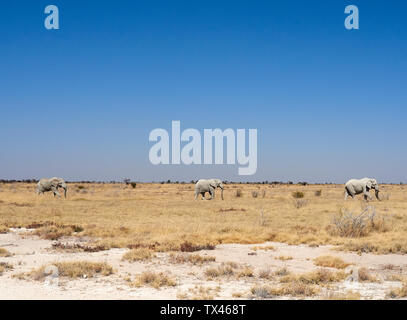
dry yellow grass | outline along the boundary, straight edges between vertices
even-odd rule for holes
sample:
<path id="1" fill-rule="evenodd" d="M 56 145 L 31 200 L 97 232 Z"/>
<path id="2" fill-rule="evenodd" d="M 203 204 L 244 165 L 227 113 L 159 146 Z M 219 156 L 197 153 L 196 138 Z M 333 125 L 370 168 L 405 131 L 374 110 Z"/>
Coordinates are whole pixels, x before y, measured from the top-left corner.
<path id="1" fill-rule="evenodd" d="M 7 233 L 9 230 L 10 229 L 4 226 L 0 226 L 0 234 L 5 233 Z"/>
<path id="2" fill-rule="evenodd" d="M 237 275 L 239 278 L 241 277 L 245 278 L 243 277 L 254 277 L 254 272 L 252 268 L 248 267 L 244 267 L 243 269 L 239 271 Z"/>
<path id="3" fill-rule="evenodd" d="M 6 270 L 10 270 L 14 268 L 13 267 L 11 264 L 3 262 L 0 262 L 0 277 Z"/>
<path id="4" fill-rule="evenodd" d="M 217 259 L 216 258 L 212 256 L 203 256 L 196 254 L 188 254 L 182 253 L 184 254 L 175 253 L 171 253 L 169 257 L 170 262 L 175 264 L 190 263 L 194 265 L 201 265 L 205 263 L 212 262 L 213 262 Z"/>
<path id="5" fill-rule="evenodd" d="M 265 269 L 261 269 L 258 273 L 258 277 L 261 279 L 272 280 L 273 278 L 273 274 L 270 268 L 263 268 Z"/>
<path id="6" fill-rule="evenodd" d="M 361 298 L 361 297 L 360 293 L 349 290 L 349 291 L 342 293 L 331 293 L 322 299 L 324 300 L 360 300 Z"/>
<path id="7" fill-rule="evenodd" d="M 273 246 L 254 246 L 250 248 L 252 249 L 251 250 L 255 251 L 260 250 L 268 251 L 271 250 L 271 251 L 275 250 L 275 247 Z"/>
<path id="8" fill-rule="evenodd" d="M 291 256 L 279 256 L 275 258 L 282 261 L 284 261 L 292 260 L 294 258 Z"/>
<path id="9" fill-rule="evenodd" d="M 134 281 L 130 283 L 130 286 L 135 287 L 149 286 L 153 287 L 157 289 L 161 287 L 168 286 L 176 286 L 176 281 L 165 274 L 161 272 L 160 273 L 156 273 L 147 271 L 142 273 L 136 277 Z"/>
<path id="10" fill-rule="evenodd" d="M 0 248 L 0 257 L 10 257 L 12 254 L 7 250 L 3 248 Z"/>
<path id="11" fill-rule="evenodd" d="M 251 292 L 254 297 L 263 298 L 271 298 L 277 296 L 300 296 L 309 297 L 318 294 L 320 290 L 317 286 L 305 283 L 299 282 L 289 282 L 291 283 L 286 283 L 282 285 L 274 287 L 269 285 L 258 285 L 251 288 Z"/>
<path id="12" fill-rule="evenodd" d="M 72 278 L 72 279 L 85 277 L 89 278 L 93 277 L 98 274 L 100 275 L 107 276 L 113 273 L 113 268 L 106 263 L 97 262 L 81 261 L 75 261 L 71 262 L 56 262 L 51 265 L 54 266 L 58 269 L 58 275 L 64 277 Z M 23 279 L 27 277 L 37 281 L 41 281 L 52 272 L 52 269 L 49 269 L 50 273 L 46 272 L 47 270 L 47 266 L 43 266 L 28 273 L 17 275 L 17 278 Z"/>
<path id="13" fill-rule="evenodd" d="M 339 282 L 345 279 L 347 275 L 344 271 L 333 272 L 327 269 L 322 269 L 321 269 L 298 275 L 294 274 L 290 274 L 281 278 L 279 282 L 286 283 L 295 282 L 299 282 L 307 284 L 311 284 L 322 285 L 330 283 Z"/>
<path id="14" fill-rule="evenodd" d="M 190 288 L 187 293 L 179 293 L 177 296 L 178 299 L 184 300 L 188 299 L 189 300 L 213 300 L 215 296 L 217 296 L 220 290 L 220 288 L 219 287 L 215 288 L 200 286 L 195 286 L 194 288 Z"/>
<path id="15" fill-rule="evenodd" d="M 314 264 L 317 266 L 325 267 L 329 267 L 339 269 L 344 269 L 351 264 L 347 263 L 340 258 L 331 256 L 321 256 L 319 257 L 314 259 Z"/>
<path id="16" fill-rule="evenodd" d="M 380 282 L 380 281 L 376 276 L 372 275 L 370 271 L 366 268 L 360 268 L 358 271 L 359 281 L 362 282 Z"/>
<path id="17" fill-rule="evenodd" d="M 205 270 L 204 274 L 209 278 L 215 278 L 219 277 L 226 276 L 226 277 L 231 276 L 235 274 L 235 270 L 231 266 L 222 264 L 223 265 L 221 265 L 217 267 L 212 267 Z"/>
<path id="18" fill-rule="evenodd" d="M 274 275 L 279 276 L 286 276 L 290 274 L 290 272 L 287 268 L 283 267 L 284 268 L 277 269 L 274 273 Z"/>
<path id="19" fill-rule="evenodd" d="M 407 282 L 405 282 L 401 285 L 403 286 L 400 288 L 390 290 L 390 291 L 387 295 L 388 297 L 393 298 L 403 298 L 407 297 Z"/>
<path id="20" fill-rule="evenodd" d="M 358 213 L 365 205 L 360 199 L 343 201 L 343 185 L 318 185 L 300 186 L 280 185 L 276 186 L 261 185 L 267 191 L 266 197 L 252 198 L 251 192 L 259 188 L 253 184 L 226 185 L 224 202 L 218 197 L 213 201 L 194 200 L 193 184 L 138 184 L 136 189 L 120 184 L 81 184 L 84 188 L 78 189 L 79 184 L 69 183 L 68 199 L 58 199 L 49 194 L 38 196 L 34 192 L 35 184 L 16 183 L 14 184 L 3 184 L 0 190 L 0 231 L 12 227 L 34 227 L 37 234 L 44 238 L 55 239 L 68 235 L 98 237 L 97 245 L 111 247 L 148 248 L 155 251 L 193 251 L 223 243 L 240 243 L 253 244 L 268 241 L 277 241 L 292 244 L 302 244 L 317 245 L 328 244 L 339 245 L 341 249 L 362 252 L 385 253 L 407 253 L 407 200 L 405 194 L 407 186 L 387 185 L 382 186 L 383 192 L 389 192 L 393 195 L 390 200 L 370 202 L 381 215 L 385 216 L 391 227 L 385 230 L 374 230 L 365 236 L 357 238 L 340 237 L 329 232 L 333 216 L 342 208 Z M 307 205 L 298 210 L 292 206 L 292 194 L 296 191 L 303 192 L 309 200 Z M 262 210 L 267 218 L 267 223 L 260 223 L 260 214 Z M 318 197 L 312 196 L 316 190 L 323 190 L 322 195 Z M 234 196 L 237 188 L 243 190 L 240 197 Z"/>
<path id="21" fill-rule="evenodd" d="M 132 249 L 123 255 L 122 260 L 126 260 L 131 262 L 140 261 L 145 261 L 149 260 L 155 256 L 151 249 L 144 248 L 140 248 L 136 249 Z"/>
<path id="22" fill-rule="evenodd" d="M 387 275 L 385 278 L 386 281 L 392 281 L 407 282 L 407 277 L 401 274 L 389 274 L 391 275 Z"/>

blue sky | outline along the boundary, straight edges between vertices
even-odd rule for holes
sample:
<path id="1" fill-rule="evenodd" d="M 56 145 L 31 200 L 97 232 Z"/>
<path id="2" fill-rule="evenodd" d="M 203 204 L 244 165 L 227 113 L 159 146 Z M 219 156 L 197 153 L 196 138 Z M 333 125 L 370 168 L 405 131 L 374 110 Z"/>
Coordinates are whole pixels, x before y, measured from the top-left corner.
<path id="1" fill-rule="evenodd" d="M 73 1 L 8 1 L 0 3 L 0 179 L 16 179 L 61 176 L 69 180 L 118 180 L 129 178 L 139 181 L 184 180 L 212 177 L 240 181 L 282 180 L 341 183 L 352 177 L 372 176 L 383 182 L 407 182 L 405 141 L 407 136 L 406 121 L 407 27 L 405 1 L 313 1 Z M 203 128 L 254 128 L 258 130 L 258 171 L 252 177 L 237 176 L 237 165 L 181 165 L 153 166 L 148 159 L 150 131 L 156 128 L 171 129 L 171 120 L 181 120 L 181 129 L 195 128 L 203 132 Z M 360 29 L 348 31 L 344 26 L 344 7 L 350 4 L 359 6 Z M 59 7 L 60 30 L 44 29 L 44 8 L 51 3 Z"/>

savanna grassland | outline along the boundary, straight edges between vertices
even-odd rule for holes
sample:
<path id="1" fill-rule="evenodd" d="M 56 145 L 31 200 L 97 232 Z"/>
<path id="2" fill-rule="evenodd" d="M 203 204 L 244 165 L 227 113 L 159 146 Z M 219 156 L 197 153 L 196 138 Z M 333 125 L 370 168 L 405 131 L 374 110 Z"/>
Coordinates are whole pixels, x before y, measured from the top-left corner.
<path id="1" fill-rule="evenodd" d="M 350 251 L 380 253 L 407 253 L 407 185 L 381 185 L 381 201 L 363 202 L 361 196 L 354 200 L 343 201 L 343 185 L 297 185 L 225 184 L 224 201 L 220 199 L 219 188 L 215 200 L 211 201 L 194 200 L 194 184 L 138 184 L 134 189 L 131 185 L 119 184 L 87 184 L 69 183 L 67 199 L 54 198 L 51 193 L 39 196 L 35 194 L 35 184 L 15 183 L 0 185 L 0 232 L 12 227 L 34 229 L 33 233 L 45 239 L 56 240 L 63 236 L 89 237 L 94 248 L 148 248 L 154 251 L 194 251 L 228 243 L 253 244 L 269 241 L 316 246 L 324 244 L 338 245 L 339 249 Z M 358 215 L 368 206 L 374 207 L 376 225 L 359 236 L 344 236 L 335 231 L 332 220 L 341 210 Z"/>
<path id="2" fill-rule="evenodd" d="M 344 201 L 343 185 L 306 185 L 226 184 L 222 202 L 219 189 L 213 201 L 194 200 L 194 184 L 108 184 L 68 183 L 68 198 L 54 198 L 52 194 L 36 195 L 35 184 L 21 183 L 0 183 L 0 299 L 7 299 L 261 299 L 405 299 L 407 295 L 407 206 L 406 186 L 401 185 L 381 185 L 381 201 L 376 200 L 366 203 L 360 198 Z"/>

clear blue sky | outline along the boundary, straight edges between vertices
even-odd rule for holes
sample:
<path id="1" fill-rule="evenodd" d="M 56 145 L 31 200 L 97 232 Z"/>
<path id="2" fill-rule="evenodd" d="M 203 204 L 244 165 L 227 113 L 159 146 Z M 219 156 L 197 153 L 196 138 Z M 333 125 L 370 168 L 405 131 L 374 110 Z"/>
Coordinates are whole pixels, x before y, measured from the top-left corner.
<path id="1" fill-rule="evenodd" d="M 0 179 L 16 179 L 61 176 L 69 180 L 118 180 L 129 178 L 139 181 L 188 180 L 206 177 L 218 177 L 229 180 L 282 180 L 341 183 L 352 177 L 372 176 L 383 182 L 407 182 L 406 160 L 407 72 L 407 3 L 403 1 L 348 0 L 318 1 L 177 1 L 15 1 L 8 0 L 0 2 Z M 254 128 L 258 129 L 258 171 L 253 177 L 238 177 L 237 166 L 184 166 L 153 166 L 148 159 L 150 131 L 156 128 L 170 129 L 172 120 L 181 120 L 181 129 L 192 128 Z M 44 7 L 50 4 L 58 5 L 60 13 L 60 30 L 49 31 L 44 28 Z M 347 31 L 344 26 L 344 7 L 350 4 L 359 6 L 360 30 Z"/>

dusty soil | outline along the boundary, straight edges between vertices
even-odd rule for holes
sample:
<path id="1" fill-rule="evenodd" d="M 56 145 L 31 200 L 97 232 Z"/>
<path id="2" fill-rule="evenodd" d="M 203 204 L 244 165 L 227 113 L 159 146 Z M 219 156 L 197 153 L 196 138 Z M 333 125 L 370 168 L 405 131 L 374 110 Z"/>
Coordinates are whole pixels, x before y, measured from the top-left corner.
<path id="1" fill-rule="evenodd" d="M 352 265 L 346 268 L 344 272 L 350 272 L 354 268 L 366 267 L 380 282 L 351 282 L 346 280 L 323 289 L 318 295 L 310 298 L 315 299 L 325 299 L 330 295 L 342 294 L 350 291 L 359 293 L 361 299 L 384 299 L 390 290 L 401 286 L 401 281 L 386 281 L 392 275 L 407 276 L 407 255 L 389 254 L 385 255 L 349 253 L 335 250 L 334 246 L 310 247 L 306 245 L 290 245 L 282 243 L 270 242 L 256 245 L 234 244 L 220 244 L 213 250 L 205 250 L 194 252 L 202 256 L 213 256 L 217 260 L 200 265 L 194 265 L 187 263 L 170 263 L 169 253 L 156 253 L 156 257 L 149 261 L 131 262 L 123 261 L 122 257 L 129 249 L 124 248 L 95 252 L 70 252 L 59 249 L 53 249 L 52 244 L 56 241 L 44 240 L 32 235 L 27 229 L 10 229 L 10 233 L 0 234 L 0 247 L 8 250 L 13 255 L 9 257 L 0 257 L 0 262 L 11 264 L 14 268 L 4 271 L 0 278 L 0 299 L 186 299 L 197 298 L 232 299 L 253 299 L 250 290 L 253 286 L 262 284 L 266 281 L 258 277 L 259 271 L 267 268 L 274 271 L 285 267 L 293 273 L 302 273 L 319 269 L 314 264 L 313 259 L 320 256 L 329 255 L 341 258 Z M 81 261 L 106 262 L 114 268 L 115 273 L 109 276 L 99 276 L 92 278 L 71 279 L 59 276 L 57 284 L 52 277 L 42 281 L 20 279 L 14 276 L 52 263 L 63 261 Z M 146 286 L 138 288 L 129 286 L 127 279 L 134 279 L 136 275 L 146 271 L 164 272 L 176 280 L 177 285 L 172 287 L 162 287 L 158 289 Z M 223 277 L 210 281 L 203 272 L 210 267 L 215 267 L 227 262 L 234 262 L 240 267 L 248 266 L 254 271 L 254 277 Z M 74 244 L 88 241 L 75 237 L 65 237 L 58 242 Z M 253 249 L 257 247 L 273 246 L 274 250 Z M 279 260 L 280 256 L 293 257 L 289 260 Z M 305 298 L 288 296 L 277 299 Z"/>

